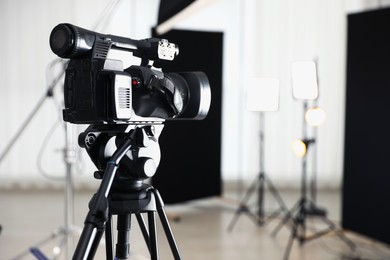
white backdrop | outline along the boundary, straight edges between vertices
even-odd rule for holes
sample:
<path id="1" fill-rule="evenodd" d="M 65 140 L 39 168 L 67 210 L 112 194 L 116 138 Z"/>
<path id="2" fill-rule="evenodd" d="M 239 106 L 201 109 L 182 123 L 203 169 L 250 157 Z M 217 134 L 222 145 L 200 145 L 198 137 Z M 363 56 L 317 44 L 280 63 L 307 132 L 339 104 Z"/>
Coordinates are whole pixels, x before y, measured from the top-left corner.
<path id="1" fill-rule="evenodd" d="M 318 165 L 319 187 L 339 187 L 342 180 L 345 90 L 346 18 L 347 13 L 388 5 L 390 1 L 336 0 L 246 0 L 220 0 L 179 23 L 176 28 L 224 31 L 222 158 L 222 174 L 224 180 L 252 180 L 259 170 L 259 113 L 246 111 L 245 98 L 248 80 L 252 77 L 277 77 L 280 81 L 280 111 L 265 113 L 265 167 L 267 173 L 278 186 L 297 186 L 300 181 L 300 161 L 291 151 L 291 141 L 301 136 L 302 116 L 302 102 L 292 99 L 290 65 L 294 60 L 318 60 L 320 93 L 319 104 L 327 111 L 327 121 L 318 131 Z M 72 0 L 68 1 L 50 0 L 1 0 L 0 5 L 0 30 L 2 34 L 0 68 L 0 152 L 7 143 L 47 89 L 47 64 L 56 57 L 50 51 L 48 40 L 52 28 L 60 22 L 69 22 L 89 29 L 110 0 Z M 43 187 L 61 185 L 61 182 L 50 181 L 40 175 L 36 165 L 38 153 L 46 134 L 58 119 L 59 110 L 57 104 L 61 102 L 61 88 L 57 87 L 54 98 L 48 98 L 24 133 L 13 146 L 11 151 L 0 165 L 0 187 L 10 187 L 14 185 Z M 158 0 L 122 0 L 112 19 L 106 26 L 99 28 L 99 32 L 120 35 L 136 39 L 150 37 L 150 28 L 157 23 Z M 43 167 L 50 175 L 63 176 L 65 169 L 63 159 L 64 135 L 61 125 L 54 132 L 42 157 Z M 91 185 L 93 167 L 82 151 L 74 172 L 77 185 Z M 77 132 L 86 126 L 79 126 L 75 131 L 74 140 L 77 141 Z"/>

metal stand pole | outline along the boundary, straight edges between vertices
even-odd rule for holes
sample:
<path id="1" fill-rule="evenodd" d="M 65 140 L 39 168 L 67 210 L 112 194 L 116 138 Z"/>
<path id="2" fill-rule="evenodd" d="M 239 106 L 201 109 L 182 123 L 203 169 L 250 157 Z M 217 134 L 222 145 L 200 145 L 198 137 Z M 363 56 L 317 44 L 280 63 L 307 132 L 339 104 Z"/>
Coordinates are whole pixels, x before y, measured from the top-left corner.
<path id="1" fill-rule="evenodd" d="M 72 169 L 75 162 L 76 156 L 75 147 L 72 142 L 73 138 L 73 128 L 69 123 L 65 123 L 65 131 L 66 141 L 64 153 L 64 160 L 66 165 L 65 188 L 65 226 L 64 226 L 66 238 L 65 258 L 70 259 L 72 249 L 73 245 L 73 239 L 71 233 L 73 228 L 74 218 L 74 193 L 72 175 Z"/>
<path id="2" fill-rule="evenodd" d="M 327 218 L 326 211 L 316 206 L 315 202 L 309 199 L 307 195 L 307 150 L 302 159 L 302 167 L 301 190 L 301 197 L 293 207 L 289 210 L 281 221 L 272 232 L 273 237 L 277 234 L 283 225 L 287 224 L 288 221 L 291 221 L 291 234 L 284 255 L 284 260 L 288 260 L 294 240 L 297 239 L 302 246 L 306 242 L 311 241 L 333 231 L 333 232 L 353 250 L 355 248 L 355 244 L 345 236 L 342 230 L 338 229 L 334 223 Z M 308 217 L 316 217 L 328 226 L 326 228 L 311 235 L 307 235 L 307 229 L 306 222 Z M 306 122 L 304 117 L 302 135 L 308 151 L 310 144 L 315 140 L 307 139 Z M 304 100 L 304 114 L 308 107 L 307 100 Z M 313 188 L 311 192 L 315 192 Z"/>
<path id="3" fill-rule="evenodd" d="M 47 98 L 53 96 L 53 92 L 59 81 L 64 74 L 65 72 L 65 68 L 53 81 L 51 85 L 49 85 L 46 91 L 39 100 L 35 106 L 23 122 L 12 138 L 9 141 L 5 148 L 0 155 L 0 164 L 5 158 L 7 154 L 8 154 L 15 143 L 20 137 L 42 106 Z M 65 67 L 67 63 L 64 63 L 64 67 Z"/>
<path id="4" fill-rule="evenodd" d="M 317 156 L 317 145 L 316 142 L 312 148 L 312 167 L 311 186 L 311 198 L 314 204 L 316 204 L 317 200 Z M 311 130 L 313 131 L 312 135 L 314 140 L 317 140 L 317 127 L 315 127 Z M 315 100 L 313 105 L 316 107 L 317 105 L 317 100 Z"/>
<path id="5" fill-rule="evenodd" d="M 227 229 L 231 232 L 241 213 L 245 213 L 254 220 L 254 222 L 260 225 L 264 225 L 267 221 L 275 217 L 284 212 L 287 212 L 287 208 L 281 197 L 279 193 L 265 172 L 264 159 L 264 131 L 265 133 L 264 124 L 264 112 L 260 112 L 260 155 L 259 159 L 260 163 L 260 172 L 253 183 L 246 192 L 244 197 L 236 211 L 234 216 Z M 272 195 L 279 205 L 279 208 L 272 213 L 268 216 L 266 216 L 264 208 L 264 199 L 265 185 L 267 184 Z M 256 186 L 258 192 L 257 196 L 258 202 L 257 200 L 258 209 L 257 214 L 251 212 L 248 203 L 253 193 L 256 189 Z"/>

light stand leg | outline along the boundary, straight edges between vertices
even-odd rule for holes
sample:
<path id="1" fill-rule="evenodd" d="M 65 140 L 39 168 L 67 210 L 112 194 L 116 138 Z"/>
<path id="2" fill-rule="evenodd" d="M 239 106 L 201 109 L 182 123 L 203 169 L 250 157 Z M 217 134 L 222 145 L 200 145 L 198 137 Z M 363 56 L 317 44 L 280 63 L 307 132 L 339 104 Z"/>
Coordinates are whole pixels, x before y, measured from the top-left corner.
<path id="1" fill-rule="evenodd" d="M 260 176 L 258 176 L 246 192 L 244 197 L 236 211 L 234 216 L 228 227 L 228 231 L 232 231 L 234 226 L 238 220 L 239 217 L 241 213 L 247 213 L 250 218 L 257 223 L 258 221 L 258 217 L 250 211 L 249 207 L 248 206 L 248 202 L 256 188 L 259 183 L 260 178 L 263 178 Z"/>
<path id="2" fill-rule="evenodd" d="M 23 252 L 20 253 L 12 258 L 10 259 L 13 260 L 17 260 L 21 259 L 27 255 L 31 253 L 32 250 L 38 251 L 38 248 L 44 245 L 52 240 L 57 238 L 58 237 L 63 235 L 63 231 L 62 229 L 58 229 L 58 230 L 54 232 L 46 238 L 43 239 L 32 246 L 28 249 Z"/>
<path id="3" fill-rule="evenodd" d="M 13 258 L 14 259 L 18 259 L 32 251 L 39 252 L 38 248 L 51 241 L 59 237 L 62 238 L 61 239 L 57 246 L 59 250 L 54 257 L 57 258 L 64 250 L 64 255 L 65 259 L 70 259 L 71 253 L 73 246 L 73 233 L 75 232 L 75 228 L 73 225 L 74 219 L 74 215 L 73 210 L 74 206 L 72 172 L 73 166 L 75 162 L 75 150 L 71 140 L 72 140 L 72 130 L 71 126 L 67 123 L 65 123 L 65 137 L 64 160 L 66 168 L 65 174 L 64 197 L 65 198 L 64 205 L 64 225 L 47 238 L 43 239 L 42 241 L 37 244 L 30 247 L 30 249 L 24 252 Z"/>
<path id="4" fill-rule="evenodd" d="M 260 159 L 259 157 L 260 165 L 260 172 L 253 183 L 251 185 L 246 192 L 244 197 L 240 203 L 237 209 L 233 218 L 228 227 L 228 231 L 232 231 L 233 228 L 239 217 L 241 213 L 246 213 L 253 221 L 259 225 L 264 225 L 268 220 L 273 218 L 283 212 L 287 212 L 287 209 L 280 195 L 275 187 L 265 173 L 264 160 L 264 112 L 260 112 Z M 279 204 L 279 208 L 272 213 L 268 216 L 269 217 L 265 216 L 264 203 L 264 197 L 265 187 L 266 183 L 268 185 L 272 195 Z M 248 205 L 250 199 L 257 187 L 257 205 L 258 207 L 257 214 L 252 213 Z"/>
<path id="5" fill-rule="evenodd" d="M 297 212 L 295 211 L 300 210 L 301 204 L 301 202 L 299 201 L 288 211 L 287 211 L 284 217 L 280 222 L 275 228 L 271 234 L 272 236 L 276 236 L 278 232 L 279 232 L 283 225 L 284 225 L 294 216 L 294 212 Z"/>
<path id="6" fill-rule="evenodd" d="M 353 250 L 356 248 L 356 244 L 352 242 L 349 238 L 345 236 L 344 232 L 342 232 L 342 230 L 337 228 L 335 224 L 330 220 L 327 218 L 325 217 L 321 219 L 329 226 L 330 226 L 330 229 L 334 231 L 338 237 L 342 240 L 348 245 L 351 250 Z"/>
<path id="7" fill-rule="evenodd" d="M 48 242 L 53 239 L 59 236 L 62 236 L 62 240 L 58 247 L 61 249 L 65 247 L 65 259 L 69 259 L 73 242 L 72 232 L 74 231 L 73 224 L 73 193 L 72 170 L 73 165 L 75 161 L 75 153 L 74 148 L 71 142 L 72 138 L 72 130 L 69 125 L 70 124 L 65 123 L 65 138 L 64 159 L 66 167 L 64 197 L 65 197 L 64 218 L 65 225 L 59 228 L 59 232 L 44 241 Z M 55 78 L 44 94 L 22 124 L 15 134 L 10 140 L 6 147 L 0 156 L 0 163 L 2 162 L 11 149 L 14 144 L 28 126 L 48 97 L 52 97 L 54 89 L 65 71 L 65 70 L 56 78 Z M 39 243 L 40 247 L 45 243 Z M 38 248 L 36 244 L 33 248 Z"/>
<path id="8" fill-rule="evenodd" d="M 297 236 L 298 230 L 298 225 L 297 220 L 294 220 L 294 221 L 291 234 L 290 235 L 286 248 L 283 259 L 286 260 L 288 259 L 291 251 L 294 240 Z"/>
<path id="9" fill-rule="evenodd" d="M 272 219 L 273 218 L 284 212 L 287 212 L 288 210 L 281 196 L 269 178 L 264 174 L 264 179 L 268 186 L 270 191 L 274 198 L 278 203 L 279 205 L 279 209 L 274 211 L 268 218 Z"/>

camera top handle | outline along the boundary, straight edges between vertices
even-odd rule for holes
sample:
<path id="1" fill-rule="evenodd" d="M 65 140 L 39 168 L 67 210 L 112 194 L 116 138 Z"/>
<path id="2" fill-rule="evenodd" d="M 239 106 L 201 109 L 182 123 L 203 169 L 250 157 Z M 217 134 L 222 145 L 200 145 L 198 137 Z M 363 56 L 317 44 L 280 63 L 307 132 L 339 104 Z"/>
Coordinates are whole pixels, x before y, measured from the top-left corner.
<path id="1" fill-rule="evenodd" d="M 142 59 L 141 65 L 145 66 L 152 60 L 173 60 L 179 52 L 178 46 L 164 39 L 150 38 L 141 40 L 137 40 L 108 34 L 102 34 L 78 27 L 68 23 L 61 23 L 52 30 L 50 37 L 50 47 L 54 53 L 63 58 L 76 58 L 89 56 L 93 58 L 101 58 L 106 59 L 109 49 L 117 49 L 125 51 L 132 52 L 134 56 L 138 57 Z"/>

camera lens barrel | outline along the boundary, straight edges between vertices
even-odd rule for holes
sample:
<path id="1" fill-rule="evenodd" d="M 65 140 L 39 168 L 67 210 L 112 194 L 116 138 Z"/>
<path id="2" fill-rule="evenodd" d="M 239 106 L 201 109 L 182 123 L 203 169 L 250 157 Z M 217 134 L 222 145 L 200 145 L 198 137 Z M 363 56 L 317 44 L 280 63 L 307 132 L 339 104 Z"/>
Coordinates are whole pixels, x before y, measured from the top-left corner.
<path id="1" fill-rule="evenodd" d="M 198 71 L 194 71 L 192 72 L 166 73 L 166 76 L 173 80 L 175 87 L 181 92 L 183 97 L 185 97 L 184 103 L 185 102 L 183 111 L 174 119 L 186 119 L 203 120 L 207 116 L 211 103 L 211 91 L 209 82 L 207 77 L 205 73 Z"/>
<path id="2" fill-rule="evenodd" d="M 64 23 L 56 26 L 52 31 L 50 37 L 50 46 L 53 52 L 62 58 L 71 58 L 79 56 L 91 51 L 95 42 L 96 33 L 73 25 Z"/>

